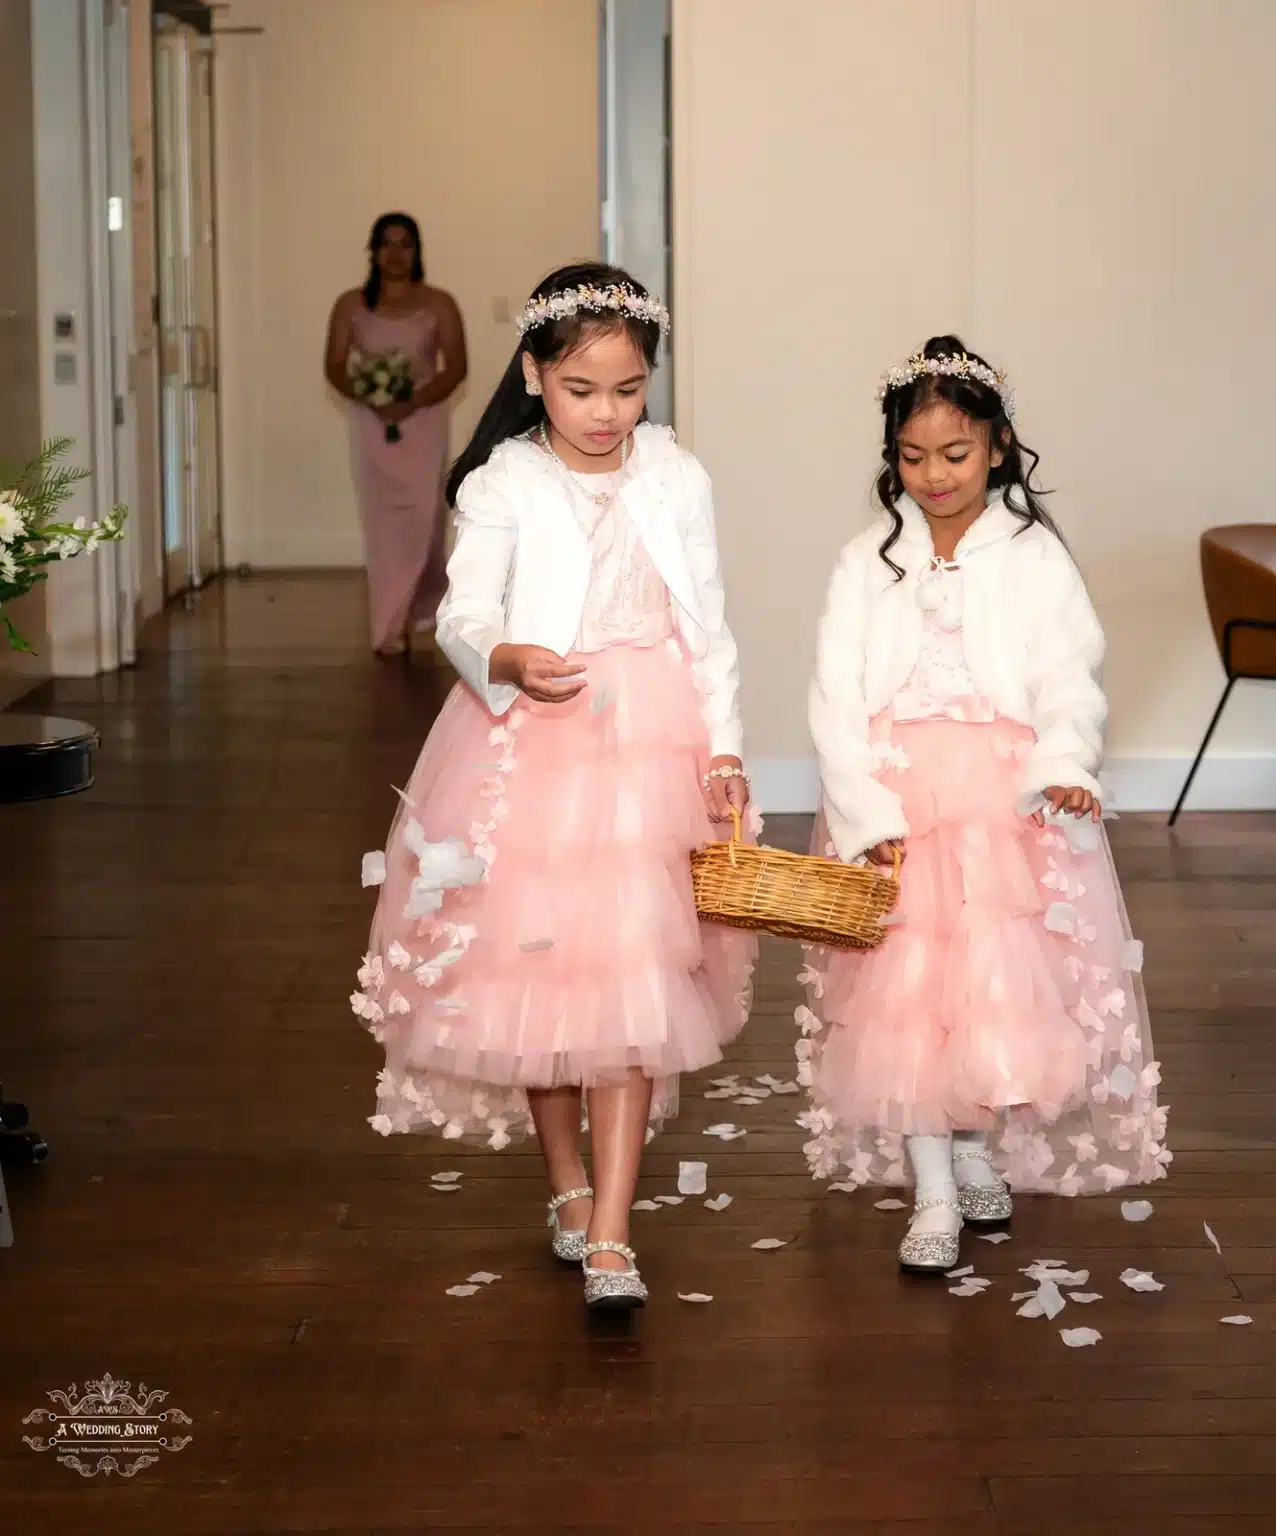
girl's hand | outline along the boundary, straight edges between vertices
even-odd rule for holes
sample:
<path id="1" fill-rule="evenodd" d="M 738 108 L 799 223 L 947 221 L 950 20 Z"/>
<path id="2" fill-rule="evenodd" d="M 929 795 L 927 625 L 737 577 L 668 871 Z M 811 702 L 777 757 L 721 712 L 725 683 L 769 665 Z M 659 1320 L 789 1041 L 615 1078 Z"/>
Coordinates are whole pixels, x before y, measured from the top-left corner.
<path id="1" fill-rule="evenodd" d="M 732 756 L 718 756 L 712 760 L 707 781 L 706 795 L 712 820 L 724 822 L 730 819 L 730 811 L 733 806 L 742 816 L 749 804 L 750 794 L 748 780 L 742 776 L 743 766 L 739 758 Z M 741 774 L 724 778 L 713 776 L 713 769 L 733 768 L 741 770 Z"/>
<path id="2" fill-rule="evenodd" d="M 501 643 L 494 648 L 489 659 L 489 681 L 516 687 L 534 701 L 545 703 L 562 703 L 576 696 L 586 686 L 581 665 L 570 665 L 552 651 L 538 646 Z"/>
<path id="3" fill-rule="evenodd" d="M 1050 786 L 1043 792 L 1055 815 L 1065 812 L 1079 818 L 1089 816 L 1096 822 L 1100 821 L 1102 812 L 1101 805 L 1089 791 L 1078 787 L 1066 788 L 1059 786 Z M 1042 827 L 1045 823 L 1045 810 L 1039 810 L 1033 814 L 1032 819 L 1037 826 Z"/>
<path id="4" fill-rule="evenodd" d="M 892 866 L 897 851 L 901 861 L 906 857 L 906 848 L 903 840 L 888 840 L 868 849 L 865 854 L 870 863 L 882 866 Z"/>

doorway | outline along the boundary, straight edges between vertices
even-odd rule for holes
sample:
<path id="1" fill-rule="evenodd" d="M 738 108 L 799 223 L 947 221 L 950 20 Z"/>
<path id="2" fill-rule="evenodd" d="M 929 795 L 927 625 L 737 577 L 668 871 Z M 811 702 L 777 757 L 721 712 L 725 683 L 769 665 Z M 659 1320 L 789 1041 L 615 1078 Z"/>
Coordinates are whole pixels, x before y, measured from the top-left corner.
<path id="1" fill-rule="evenodd" d="M 162 486 L 165 586 L 168 597 L 193 593 L 222 568 L 216 293 L 216 240 L 213 142 L 212 37 L 178 16 L 162 14 L 155 17 L 154 64 L 158 295 L 160 339 Z"/>

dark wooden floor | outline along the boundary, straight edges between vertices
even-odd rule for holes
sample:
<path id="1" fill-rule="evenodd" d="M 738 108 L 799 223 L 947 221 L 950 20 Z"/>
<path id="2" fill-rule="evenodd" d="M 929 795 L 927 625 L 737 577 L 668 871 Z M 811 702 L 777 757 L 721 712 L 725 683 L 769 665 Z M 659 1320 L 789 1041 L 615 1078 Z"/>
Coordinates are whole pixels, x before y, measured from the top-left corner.
<path id="1" fill-rule="evenodd" d="M 364 658 L 358 584 L 332 578 L 259 579 L 214 590 L 154 632 L 138 670 L 114 679 L 56 685 L 39 699 L 102 728 L 98 786 L 77 800 L 0 810 L 5 886 L 0 934 L 0 1064 L 7 1093 L 29 1102 L 54 1151 L 44 1167 L 9 1175 L 18 1245 L 0 1256 L 0 1499 L 7 1528 L 42 1533 L 380 1532 L 959 1533 L 963 1536 L 1205 1536 L 1276 1528 L 1276 816 L 1189 816 L 1172 839 L 1157 820 L 1120 820 L 1114 831 L 1135 929 L 1143 938 L 1176 1163 L 1145 1225 L 1124 1223 L 1116 1200 L 1021 1202 L 1010 1243 L 967 1245 L 991 1290 L 971 1299 L 897 1275 L 898 1215 L 809 1183 L 790 1097 L 735 1111 L 687 1085 L 684 1119 L 650 1150 L 641 1195 L 673 1192 L 680 1157 L 708 1160 L 711 1190 L 735 1197 L 720 1215 L 695 1200 L 634 1219 L 652 1303 L 630 1333 L 587 1327 L 576 1278 L 547 1260 L 536 1152 L 479 1154 L 368 1131 L 378 1054 L 346 1006 L 372 903 L 358 883 L 360 854 L 377 846 L 447 678 L 426 659 L 409 670 Z M 192 1445 L 128 1480 L 85 1479 L 22 1444 L 22 1418 L 62 1388 L 107 1374 L 160 1389 L 194 1419 Z M 767 944 L 756 1013 L 730 1069 L 791 1077 L 796 950 Z M 1017 1269 L 1041 1256 L 1089 1268 L 1103 1300 L 1049 1322 L 1016 1317 Z M 1129 1265 L 1153 1270 L 1165 1291 L 1135 1295 L 1116 1278 Z M 726 1145 L 700 1133 L 727 1116 L 749 1126 L 747 1139 Z M 479 1268 L 502 1278 L 466 1300 L 444 1293 Z M 1096 1348 L 1066 1349 L 1062 1325 L 1100 1328 Z M 430 1174 L 461 1170 L 460 1193 L 436 1193 Z M 711 1292 L 710 1305 L 680 1303 L 677 1292 Z M 789 1240 L 774 1253 L 750 1248 L 762 1236 Z"/>

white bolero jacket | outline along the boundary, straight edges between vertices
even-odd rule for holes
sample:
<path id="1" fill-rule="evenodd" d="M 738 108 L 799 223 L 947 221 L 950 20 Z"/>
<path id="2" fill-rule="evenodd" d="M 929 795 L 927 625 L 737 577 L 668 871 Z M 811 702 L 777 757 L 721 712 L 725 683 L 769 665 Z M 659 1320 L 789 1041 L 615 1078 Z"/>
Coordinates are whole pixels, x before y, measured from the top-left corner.
<path id="1" fill-rule="evenodd" d="M 1038 523 L 1026 527 L 998 495 L 959 543 L 955 557 L 963 572 L 964 608 L 962 639 L 967 666 L 975 686 L 1003 716 L 1033 728 L 1038 740 L 1023 766 L 1019 807 L 1025 815 L 1038 807 L 1042 791 L 1051 786 L 1082 787 L 1099 797 L 1097 778 L 1108 706 L 1097 677 L 1104 653 L 1104 637 L 1077 567 L 1059 538 Z M 884 840 L 907 837 L 909 830 L 898 796 L 875 777 L 869 723 L 893 701 L 910 677 L 921 653 L 924 617 L 918 601 L 918 581 L 933 559 L 933 545 L 924 514 L 907 496 L 898 504 L 905 528 L 889 556 L 906 571 L 899 582 L 877 553 L 891 523 L 886 516 L 846 546 L 832 578 L 818 636 L 816 667 L 809 694 L 809 720 L 821 774 L 823 807 L 838 857 L 849 862 Z"/>
<path id="2" fill-rule="evenodd" d="M 538 645 L 565 657 L 577 641 L 591 572 L 586 539 L 563 485 L 561 470 L 540 447 L 520 437 L 500 444 L 487 464 L 466 476 L 457 498 L 457 539 L 448 567 L 449 587 L 438 614 L 437 641 L 459 674 L 495 716 L 505 715 L 518 695 L 518 689 L 489 681 L 489 656 L 498 643 Z M 739 716 L 737 647 L 727 625 L 709 476 L 693 455 L 677 446 L 671 430 L 645 423 L 635 430 L 632 463 L 618 495 L 669 592 L 675 623 L 689 654 L 713 756 L 742 756 L 742 730 Z"/>

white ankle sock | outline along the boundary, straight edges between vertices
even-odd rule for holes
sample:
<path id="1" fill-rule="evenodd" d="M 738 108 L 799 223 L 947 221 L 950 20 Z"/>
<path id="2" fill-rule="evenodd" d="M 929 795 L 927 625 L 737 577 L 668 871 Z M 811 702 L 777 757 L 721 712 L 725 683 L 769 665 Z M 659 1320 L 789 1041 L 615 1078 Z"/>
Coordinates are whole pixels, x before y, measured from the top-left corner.
<path id="1" fill-rule="evenodd" d="M 957 1194 L 952 1158 L 952 1138 L 948 1136 L 913 1136 L 905 1138 L 905 1149 L 914 1173 L 916 1201 L 945 1200 L 956 1206 Z M 922 1213 L 914 1219 L 911 1229 L 916 1232 L 946 1232 L 958 1230 L 960 1219 L 956 1212 L 945 1207 L 936 1207 Z"/>
<path id="2" fill-rule="evenodd" d="M 1000 1176 L 989 1162 L 983 1157 L 962 1157 L 957 1154 L 986 1151 L 986 1136 L 984 1132 L 970 1131 L 955 1131 L 952 1138 L 953 1146 L 953 1172 L 958 1188 L 994 1188 L 1002 1183 Z"/>

